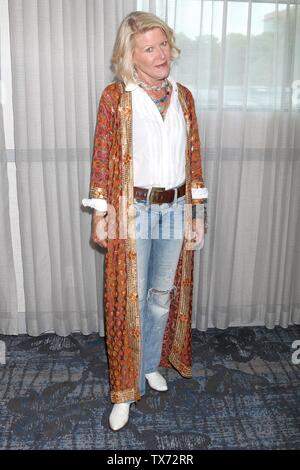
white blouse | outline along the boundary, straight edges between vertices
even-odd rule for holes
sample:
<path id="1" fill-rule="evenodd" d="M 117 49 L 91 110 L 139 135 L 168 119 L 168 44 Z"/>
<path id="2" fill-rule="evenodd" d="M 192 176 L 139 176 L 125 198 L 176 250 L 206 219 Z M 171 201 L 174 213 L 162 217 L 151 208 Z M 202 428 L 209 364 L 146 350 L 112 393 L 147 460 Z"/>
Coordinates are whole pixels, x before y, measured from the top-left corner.
<path id="1" fill-rule="evenodd" d="M 170 75 L 168 79 L 172 85 L 172 92 L 169 106 L 164 121 L 156 105 L 144 90 L 135 83 L 129 83 L 126 87 L 126 91 L 132 92 L 132 114 L 133 150 L 133 168 L 134 186 L 148 188 L 153 186 L 168 189 L 180 186 L 185 180 L 185 153 L 187 141 L 186 123 L 179 100 L 177 84 Z M 107 204 L 105 199 L 83 199 L 81 204 L 94 208 L 99 211 L 106 211 Z M 192 198 L 207 198 L 207 188 L 192 188 Z"/>
<path id="2" fill-rule="evenodd" d="M 167 189 L 173 188 L 181 185 L 185 180 L 185 152 L 187 140 L 185 119 L 183 113 L 178 97 L 178 92 L 176 82 L 169 76 L 172 87 L 172 92 L 169 106 L 164 121 L 156 105 L 146 92 L 140 87 L 136 85 L 129 86 L 132 91 L 132 104 L 133 114 L 132 118 L 133 140 L 133 161 L 134 185 L 141 187 L 163 187 Z"/>

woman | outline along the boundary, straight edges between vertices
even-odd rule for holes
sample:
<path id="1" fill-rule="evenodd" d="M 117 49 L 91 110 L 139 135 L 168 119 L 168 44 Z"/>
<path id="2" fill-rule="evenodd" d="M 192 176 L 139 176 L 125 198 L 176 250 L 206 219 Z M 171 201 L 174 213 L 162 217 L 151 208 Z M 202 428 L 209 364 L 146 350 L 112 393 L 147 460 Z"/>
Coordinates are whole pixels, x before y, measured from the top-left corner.
<path id="1" fill-rule="evenodd" d="M 112 61 L 118 81 L 107 86 L 101 97 L 98 111 L 90 185 L 90 198 L 82 203 L 94 208 L 92 224 L 92 239 L 106 249 L 105 292 L 105 320 L 111 394 L 111 399 L 114 404 L 109 420 L 112 430 L 119 430 L 128 422 L 130 403 L 140 399 L 145 392 L 145 380 L 156 391 L 167 391 L 167 384 L 157 367 L 175 367 L 183 377 L 191 377 L 191 317 L 193 249 L 202 247 L 206 230 L 203 205 L 208 195 L 202 177 L 200 146 L 194 102 L 189 90 L 174 81 L 170 75 L 171 62 L 181 52 L 175 45 L 174 33 L 162 20 L 150 13 L 132 12 L 122 22 L 118 31 L 113 53 Z"/>

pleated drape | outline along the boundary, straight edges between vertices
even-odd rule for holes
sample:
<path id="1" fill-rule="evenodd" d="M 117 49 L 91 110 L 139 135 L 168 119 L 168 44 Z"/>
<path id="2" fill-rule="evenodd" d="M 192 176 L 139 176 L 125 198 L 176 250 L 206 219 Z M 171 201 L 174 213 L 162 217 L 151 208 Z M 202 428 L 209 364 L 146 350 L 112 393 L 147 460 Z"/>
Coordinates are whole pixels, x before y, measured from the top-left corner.
<path id="1" fill-rule="evenodd" d="M 123 16 L 135 7 L 132 1 L 60 0 L 13 0 L 9 2 L 16 165 L 24 283 L 26 328 L 29 335 L 38 335 L 47 331 L 53 331 L 63 336 L 75 330 L 87 334 L 96 330 L 103 334 L 103 308 L 102 301 L 103 253 L 90 242 L 91 214 L 81 208 L 81 200 L 88 195 L 91 158 L 97 107 L 102 89 L 113 78 L 109 68 L 109 61 L 117 27 Z"/>
<path id="2" fill-rule="evenodd" d="M 138 0 L 138 8 L 156 13 L 166 20 L 175 31 L 182 53 L 178 62 L 173 68 L 173 75 L 192 90 L 197 103 L 205 181 L 209 191 L 208 210 L 209 228 L 204 248 L 195 258 L 194 326 L 203 331 L 210 326 L 225 328 L 231 325 L 263 324 L 272 329 L 277 323 L 285 327 L 291 323 L 300 323 L 300 260 L 299 251 L 300 153 L 300 103 L 292 100 L 293 87 L 300 76 L 300 5 L 293 1 L 280 1 L 261 2 L 169 0 L 160 1 Z"/>
<path id="3" fill-rule="evenodd" d="M 72 331 L 104 333 L 102 296 L 103 276 L 103 253 L 90 242 L 90 211 L 81 209 L 81 199 L 88 196 L 90 167 L 97 107 L 101 91 L 113 78 L 110 68 L 110 57 L 118 25 L 127 13 L 138 8 L 156 13 L 173 26 L 182 55 L 171 70 L 173 77 L 191 89 L 196 101 L 199 122 L 205 183 L 209 190 L 208 215 L 209 227 L 204 248 L 195 258 L 194 326 L 202 331 L 211 326 L 223 328 L 233 325 L 263 324 L 270 328 L 300 322 L 300 226 L 298 209 L 300 198 L 300 129 L 299 98 L 292 91 L 300 77 L 300 6 L 294 1 L 272 1 L 136 0 L 9 0 L 15 147 L 27 332 L 34 336 L 50 330 L 65 336 Z M 5 256 L 1 258 L 0 329 L 7 324 L 5 318 L 15 318 L 16 311 L 11 250 L 8 216 L 7 180 L 4 158 L 1 158 L 0 221 L 5 230 L 1 230 L 0 242 L 5 248 Z"/>
<path id="4" fill-rule="evenodd" d="M 0 13 L 3 16 L 0 19 L 0 77 L 1 78 L 0 85 L 0 334 L 18 334 L 18 325 L 17 294 L 14 262 L 13 255 L 9 203 L 8 168 L 7 164 L 8 158 L 8 153 L 6 145 L 3 110 L 6 105 L 7 95 L 7 90 L 2 83 L 4 79 L 4 70 L 5 66 L 4 57 L 4 48 L 6 44 L 4 40 L 5 33 L 3 20 L 6 12 L 1 4 Z"/>

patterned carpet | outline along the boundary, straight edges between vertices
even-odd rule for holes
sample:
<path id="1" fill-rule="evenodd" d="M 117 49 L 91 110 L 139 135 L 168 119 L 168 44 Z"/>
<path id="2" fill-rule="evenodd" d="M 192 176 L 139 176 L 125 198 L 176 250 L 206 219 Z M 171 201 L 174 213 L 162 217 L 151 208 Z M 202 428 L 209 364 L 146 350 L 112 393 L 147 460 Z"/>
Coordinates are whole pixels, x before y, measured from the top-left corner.
<path id="1" fill-rule="evenodd" d="M 160 393 L 149 389 L 141 401 L 132 406 L 130 422 L 122 431 L 115 433 L 109 430 L 107 423 L 111 405 L 108 395 L 107 366 L 104 339 L 95 334 L 85 336 L 77 333 L 65 338 L 50 334 L 37 337 L 0 335 L 0 339 L 6 343 L 6 365 L 0 364 L 0 449 L 166 449 L 300 449 L 300 366 L 292 363 L 292 342 L 300 337 L 300 326 L 293 325 L 286 329 L 280 327 L 270 330 L 263 327 L 245 328 L 211 329 L 206 332 L 193 331 L 193 379 L 184 379 L 174 370 L 163 371 L 169 383 L 169 392 Z"/>

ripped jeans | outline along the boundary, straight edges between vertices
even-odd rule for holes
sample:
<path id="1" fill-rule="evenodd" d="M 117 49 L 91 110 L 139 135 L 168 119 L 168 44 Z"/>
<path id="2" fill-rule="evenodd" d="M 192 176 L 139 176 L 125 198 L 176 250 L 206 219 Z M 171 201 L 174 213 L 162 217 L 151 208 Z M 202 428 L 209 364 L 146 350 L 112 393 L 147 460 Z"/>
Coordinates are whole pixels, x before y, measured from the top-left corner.
<path id="1" fill-rule="evenodd" d="M 136 228 L 137 270 L 139 303 L 141 327 L 141 358 L 139 380 L 140 394 L 145 395 L 145 374 L 153 372 L 157 370 L 160 362 L 162 343 L 170 305 L 170 294 L 174 287 L 174 280 L 184 236 L 184 209 L 185 197 L 183 196 L 175 202 L 158 205 L 150 204 L 146 201 L 135 202 Z"/>

